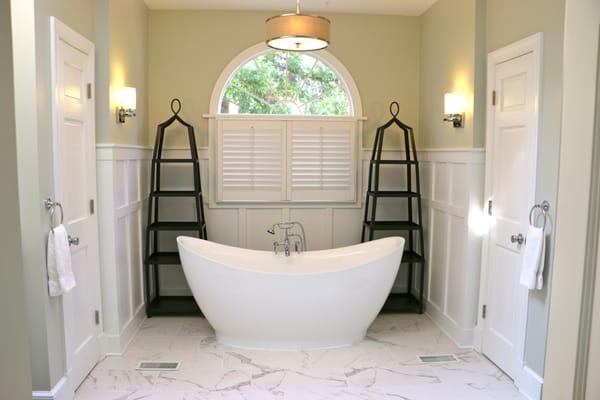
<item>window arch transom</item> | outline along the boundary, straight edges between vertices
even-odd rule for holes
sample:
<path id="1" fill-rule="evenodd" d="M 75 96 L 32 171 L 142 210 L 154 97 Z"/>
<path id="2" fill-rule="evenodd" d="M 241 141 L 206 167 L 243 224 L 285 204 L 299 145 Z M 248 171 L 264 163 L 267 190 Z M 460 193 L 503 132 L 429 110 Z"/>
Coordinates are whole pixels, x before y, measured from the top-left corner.
<path id="1" fill-rule="evenodd" d="M 328 63 L 311 53 L 290 52 L 270 50 L 261 53 L 247 60 L 235 70 L 224 87 L 220 101 L 219 110 L 221 114 L 295 115 L 302 116 L 353 116 L 352 100 L 346 83 L 338 72 L 333 69 Z"/>

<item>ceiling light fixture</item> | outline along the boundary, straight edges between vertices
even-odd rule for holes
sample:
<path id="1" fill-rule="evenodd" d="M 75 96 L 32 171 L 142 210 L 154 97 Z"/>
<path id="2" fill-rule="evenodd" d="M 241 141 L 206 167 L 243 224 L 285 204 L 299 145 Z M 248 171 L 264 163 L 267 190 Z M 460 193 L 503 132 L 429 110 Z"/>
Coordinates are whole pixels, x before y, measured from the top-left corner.
<path id="1" fill-rule="evenodd" d="M 270 47 L 278 50 L 293 51 L 311 51 L 323 49 L 329 45 L 330 35 L 330 20 L 324 17 L 311 15 L 302 14 L 300 10 L 300 0 L 297 1 L 296 13 L 284 14 L 272 17 L 266 20 L 267 39 L 266 44 Z"/>

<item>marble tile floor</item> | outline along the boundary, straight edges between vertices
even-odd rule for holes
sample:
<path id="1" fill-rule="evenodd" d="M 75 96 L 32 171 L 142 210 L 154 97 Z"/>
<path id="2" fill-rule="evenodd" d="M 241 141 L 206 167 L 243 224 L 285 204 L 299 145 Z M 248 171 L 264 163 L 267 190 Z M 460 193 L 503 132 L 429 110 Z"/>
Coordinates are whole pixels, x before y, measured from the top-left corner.
<path id="1" fill-rule="evenodd" d="M 332 399 L 355 400 L 432 400 L 436 399 L 477 400 L 494 399 L 499 400 L 524 399 L 510 380 L 497 367 L 474 351 L 458 348 L 426 315 L 381 315 L 372 325 L 365 340 L 355 346 L 337 349 L 288 352 L 238 349 L 216 344 L 213 330 L 203 318 L 153 318 L 145 321 L 124 355 L 107 357 L 99 363 L 81 385 L 76 394 L 76 400 L 321 400 Z M 139 360 L 183 361 L 180 370 L 173 372 L 153 372 L 135 371 Z M 441 364 L 420 364 L 416 355 L 445 354 L 456 354 L 460 362 Z"/>

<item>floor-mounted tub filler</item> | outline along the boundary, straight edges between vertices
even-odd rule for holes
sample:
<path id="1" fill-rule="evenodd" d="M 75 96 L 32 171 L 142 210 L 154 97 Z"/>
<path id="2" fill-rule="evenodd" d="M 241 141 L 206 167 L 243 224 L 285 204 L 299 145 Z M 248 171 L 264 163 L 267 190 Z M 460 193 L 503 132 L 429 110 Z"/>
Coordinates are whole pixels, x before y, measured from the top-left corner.
<path id="1" fill-rule="evenodd" d="M 216 332 L 217 340 L 222 344 L 247 348 L 292 350 L 339 347 L 355 344 L 363 339 L 368 328 L 378 314 L 390 292 L 398 271 L 404 247 L 404 238 L 391 237 L 347 247 L 328 250 L 286 254 L 236 248 L 182 235 L 177 241 L 184 272 L 195 299 L 205 316 Z"/>

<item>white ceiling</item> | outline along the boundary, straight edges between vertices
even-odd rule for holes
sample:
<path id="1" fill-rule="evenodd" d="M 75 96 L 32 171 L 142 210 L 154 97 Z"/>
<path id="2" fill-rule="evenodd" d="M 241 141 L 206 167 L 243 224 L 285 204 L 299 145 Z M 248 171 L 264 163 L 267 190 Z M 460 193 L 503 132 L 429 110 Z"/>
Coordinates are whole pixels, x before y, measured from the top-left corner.
<path id="1" fill-rule="evenodd" d="M 301 0 L 302 10 L 308 12 L 337 12 L 363 14 L 388 14 L 414 16 L 420 15 L 432 5 L 437 0 Z M 295 11 L 295 0 L 144 0 L 150 9 L 193 9 L 216 10 L 276 10 Z"/>

